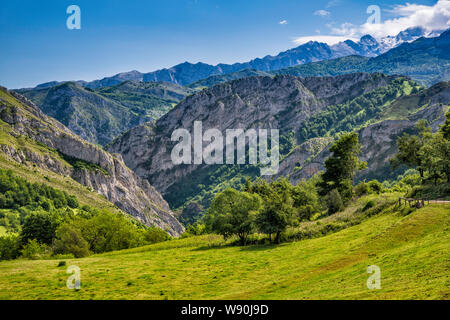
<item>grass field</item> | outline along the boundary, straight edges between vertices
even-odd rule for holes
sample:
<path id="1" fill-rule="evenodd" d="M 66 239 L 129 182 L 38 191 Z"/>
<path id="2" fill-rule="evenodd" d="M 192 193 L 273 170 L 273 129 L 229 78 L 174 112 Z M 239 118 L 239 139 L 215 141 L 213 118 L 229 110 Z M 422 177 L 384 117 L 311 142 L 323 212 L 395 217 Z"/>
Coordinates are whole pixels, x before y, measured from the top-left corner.
<path id="1" fill-rule="evenodd" d="M 450 291 L 449 271 L 450 265 L 449 227 L 450 223 L 450 205 L 430 205 L 405 216 L 399 212 L 380 214 L 342 231 L 323 237 L 278 245 L 252 246 L 245 247 L 229 246 L 218 236 L 203 236 L 170 241 L 150 246 L 88 257 L 83 259 L 66 260 L 67 266 L 58 267 L 59 260 L 47 260 L 33 261 L 21 260 L 0 262 L 0 299 L 448 299 Z M 66 289 L 67 269 L 72 264 L 81 268 L 81 289 L 77 291 Z M 381 270 L 381 290 L 369 290 L 365 284 L 369 276 L 366 270 L 369 265 L 377 265 Z"/>

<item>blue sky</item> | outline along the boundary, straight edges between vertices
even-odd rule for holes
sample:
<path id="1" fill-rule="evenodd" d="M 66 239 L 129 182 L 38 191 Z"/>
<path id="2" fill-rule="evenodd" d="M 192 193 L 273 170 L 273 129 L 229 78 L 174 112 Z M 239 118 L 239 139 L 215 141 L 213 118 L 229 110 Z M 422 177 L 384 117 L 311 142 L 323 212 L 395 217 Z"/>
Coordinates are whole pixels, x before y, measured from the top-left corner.
<path id="1" fill-rule="evenodd" d="M 52 80 L 93 80 L 125 71 L 136 70 L 148 72 L 187 61 L 195 63 L 199 61 L 212 64 L 241 62 L 286 50 L 296 46 L 295 40 L 307 36 L 326 36 L 357 37 L 368 16 L 365 9 L 375 1 L 357 0 L 317 0 L 313 1 L 285 0 L 112 0 L 63 0 L 47 1 L 24 0 L 19 1 L 3 1 L 0 11 L 0 36 L 2 43 L 0 54 L 0 84 L 9 88 L 29 87 Z M 399 15 L 398 5 L 405 5 L 406 1 L 379 0 L 375 2 L 382 10 L 382 21 L 396 19 Z M 74 4 L 81 8 L 81 30 L 67 30 L 67 7 Z M 412 3 L 433 8 L 438 1 L 409 0 Z M 409 16 L 413 13 L 403 12 L 409 20 L 403 24 L 413 23 Z"/>

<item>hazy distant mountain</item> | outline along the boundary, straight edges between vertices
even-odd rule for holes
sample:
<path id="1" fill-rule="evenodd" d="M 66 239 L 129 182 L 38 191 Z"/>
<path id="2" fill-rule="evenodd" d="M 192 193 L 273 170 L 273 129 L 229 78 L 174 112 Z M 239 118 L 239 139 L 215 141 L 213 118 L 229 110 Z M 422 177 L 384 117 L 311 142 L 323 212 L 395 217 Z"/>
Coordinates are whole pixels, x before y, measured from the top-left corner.
<path id="1" fill-rule="evenodd" d="M 400 32 L 397 36 L 384 38 L 379 41 L 369 35 L 365 35 L 357 42 L 350 40 L 344 41 L 331 46 L 327 44 L 314 41 L 309 42 L 292 49 L 282 52 L 275 56 L 268 55 L 262 58 L 257 58 L 247 62 L 231 64 L 219 64 L 215 66 L 200 62 L 195 64 L 187 62 L 182 63 L 167 69 L 162 69 L 147 73 L 142 73 L 136 70 L 117 74 L 113 76 L 90 82 L 81 81 L 77 81 L 77 83 L 88 88 L 95 89 L 107 86 L 113 86 L 125 81 L 162 82 L 169 82 L 181 85 L 189 85 L 195 82 L 214 76 L 219 76 L 238 72 L 248 69 L 266 72 L 274 71 L 294 66 L 353 55 L 357 55 L 365 57 L 375 57 L 406 42 L 411 42 L 421 37 L 428 37 L 440 35 L 441 31 L 429 32 L 420 27 L 416 27 Z M 54 86 L 57 82 L 52 82 L 38 86 L 45 87 Z"/>
<path id="2" fill-rule="evenodd" d="M 332 76 L 356 72 L 379 72 L 387 74 L 399 74 L 406 75 L 424 84 L 429 85 L 442 81 L 446 81 L 450 80 L 450 29 L 442 33 L 439 37 L 429 38 L 420 38 L 410 43 L 406 42 L 387 52 L 376 57 L 370 58 L 358 56 L 351 56 L 325 61 L 301 65 L 277 71 L 278 74 L 288 74 L 298 76 Z M 409 39 L 406 35 L 402 35 L 405 39 Z"/>

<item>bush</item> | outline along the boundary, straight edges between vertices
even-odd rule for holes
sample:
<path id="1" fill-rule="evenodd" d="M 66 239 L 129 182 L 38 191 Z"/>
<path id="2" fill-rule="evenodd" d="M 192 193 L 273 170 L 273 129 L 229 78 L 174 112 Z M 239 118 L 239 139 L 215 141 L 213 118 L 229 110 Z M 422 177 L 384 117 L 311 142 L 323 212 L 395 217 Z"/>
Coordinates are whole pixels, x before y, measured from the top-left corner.
<path id="1" fill-rule="evenodd" d="M 195 236 L 202 235 L 207 233 L 207 229 L 205 224 L 198 223 L 194 225 L 189 225 L 186 229 L 185 233 L 182 236 L 183 238 L 191 236 Z"/>
<path id="2" fill-rule="evenodd" d="M 48 246 L 44 244 L 40 244 L 36 239 L 31 239 L 33 240 L 29 240 L 27 244 L 25 245 L 21 251 L 22 256 L 27 259 L 31 259 L 34 260 L 39 259 L 45 256 L 49 256 L 50 252 Z"/>
<path id="3" fill-rule="evenodd" d="M 144 231 L 144 238 L 145 242 L 150 244 L 162 242 L 169 240 L 170 240 L 171 237 L 163 230 L 155 227 L 152 227 Z"/>
<path id="4" fill-rule="evenodd" d="M 35 239 L 40 243 L 46 244 L 48 245 L 52 244 L 59 222 L 55 214 L 50 213 L 44 212 L 34 212 L 28 215 L 25 219 L 22 229 L 21 235 L 23 244 L 27 244 L 31 240 Z"/>
<path id="5" fill-rule="evenodd" d="M 66 266 L 66 261 L 60 261 L 57 266 L 57 267 L 61 267 Z"/>
<path id="6" fill-rule="evenodd" d="M 55 242 L 54 243 L 54 253 L 59 254 L 72 254 L 74 257 L 79 258 L 84 257 L 89 255 L 89 245 L 87 241 L 83 237 L 80 230 L 73 226 L 69 224 L 63 224 L 57 229 Z"/>
<path id="7" fill-rule="evenodd" d="M 357 197 L 361 197 L 361 196 L 369 194 L 371 190 L 370 189 L 369 184 L 363 181 L 362 180 L 355 188 L 355 190 L 354 190 Z"/>
<path id="8" fill-rule="evenodd" d="M 100 253 L 131 248 L 137 247 L 146 244 L 143 236 L 142 229 L 140 229 L 131 223 L 125 216 L 116 214 L 104 210 L 99 212 L 89 219 L 78 218 L 73 220 L 73 225 L 81 231 L 83 238 L 89 243 L 89 250 L 95 253 Z"/>
<path id="9" fill-rule="evenodd" d="M 79 207 L 79 203 L 76 197 L 72 196 L 69 196 L 67 199 L 67 204 L 70 208 L 75 209 Z"/>
<path id="10" fill-rule="evenodd" d="M 0 238 L 0 260 L 8 260 L 15 259 L 20 256 L 20 239 L 18 235 L 9 235 L 1 237 Z"/>
<path id="11" fill-rule="evenodd" d="M 376 180 L 373 180 L 368 183 L 368 184 L 372 192 L 378 194 L 382 193 L 383 189 L 383 187 L 381 183 L 380 182 Z"/>
<path id="12" fill-rule="evenodd" d="M 299 221 L 309 221 L 315 212 L 314 208 L 310 205 L 306 205 L 299 208 L 298 213 Z"/>
<path id="13" fill-rule="evenodd" d="M 343 206 L 343 202 L 339 193 L 337 190 L 338 189 L 334 189 L 328 194 L 327 198 L 328 210 L 328 214 L 333 214 L 342 210 Z"/>
<path id="14" fill-rule="evenodd" d="M 342 209 L 344 205 L 347 205 L 349 201 L 351 201 L 353 197 L 353 185 L 352 180 L 348 179 L 342 180 L 337 190 L 340 196 L 343 203 Z"/>
<path id="15" fill-rule="evenodd" d="M 376 206 L 376 204 L 373 200 L 369 200 L 364 206 L 362 210 L 364 212 L 371 208 Z"/>

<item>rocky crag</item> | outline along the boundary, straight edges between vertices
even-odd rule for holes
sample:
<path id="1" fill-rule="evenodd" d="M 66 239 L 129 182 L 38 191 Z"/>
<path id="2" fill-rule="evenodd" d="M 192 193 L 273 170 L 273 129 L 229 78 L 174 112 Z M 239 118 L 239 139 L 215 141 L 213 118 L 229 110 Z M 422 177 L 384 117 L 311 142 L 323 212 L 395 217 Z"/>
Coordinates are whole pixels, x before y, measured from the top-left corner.
<path id="1" fill-rule="evenodd" d="M 69 176 L 80 183 L 101 194 L 108 200 L 124 211 L 148 226 L 153 225 L 165 230 L 174 237 L 179 235 L 185 230 L 174 216 L 167 203 L 162 197 L 148 182 L 135 175 L 124 163 L 120 155 L 113 155 L 92 144 L 86 142 L 56 120 L 47 116 L 29 100 L 14 92 L 1 88 L 0 93 L 0 121 L 4 130 L 0 145 L 1 151 L 9 159 L 27 165 L 35 165 L 63 176 Z M 38 152 L 15 142 L 21 139 L 30 140 L 48 149 L 48 152 Z"/>

